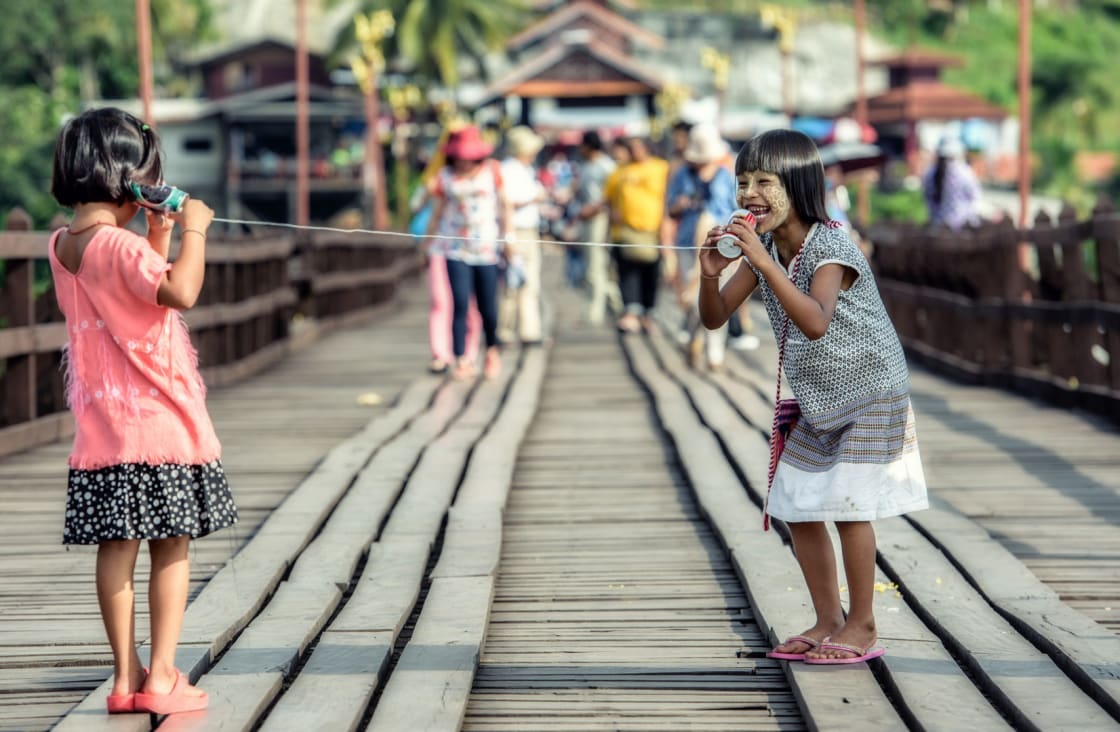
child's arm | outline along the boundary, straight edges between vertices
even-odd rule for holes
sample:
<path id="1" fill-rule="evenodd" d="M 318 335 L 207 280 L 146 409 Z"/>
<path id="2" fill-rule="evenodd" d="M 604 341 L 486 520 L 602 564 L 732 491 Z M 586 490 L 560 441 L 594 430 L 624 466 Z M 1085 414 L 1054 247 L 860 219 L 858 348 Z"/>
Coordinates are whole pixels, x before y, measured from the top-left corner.
<path id="1" fill-rule="evenodd" d="M 169 255 L 171 234 L 175 222 L 161 213 L 150 209 L 145 209 L 148 228 L 148 240 L 153 250 L 166 260 Z"/>
<path id="2" fill-rule="evenodd" d="M 721 327 L 758 286 L 758 277 L 750 266 L 741 266 L 721 290 L 719 286 L 720 273 L 733 261 L 725 257 L 715 248 L 717 240 L 724 234 L 724 226 L 715 226 L 708 232 L 699 256 L 700 282 L 698 304 L 701 320 L 704 326 L 709 329 Z"/>
<path id="3" fill-rule="evenodd" d="M 208 228 L 214 216 L 214 212 L 199 199 L 191 198 L 186 203 L 181 213 L 171 215 L 172 219 L 179 222 L 182 230 L 179 256 L 165 276 L 159 287 L 157 300 L 160 305 L 182 310 L 191 308 L 196 302 L 203 283 L 205 268 L 205 244 Z"/>
<path id="4" fill-rule="evenodd" d="M 796 287 L 777 263 L 771 258 L 772 271 L 762 271 L 775 295 L 790 318 L 810 340 L 815 340 L 825 335 L 832 319 L 841 289 L 847 289 L 856 279 L 857 273 L 846 265 L 831 263 L 820 266 L 812 276 L 810 291 L 807 295 Z"/>

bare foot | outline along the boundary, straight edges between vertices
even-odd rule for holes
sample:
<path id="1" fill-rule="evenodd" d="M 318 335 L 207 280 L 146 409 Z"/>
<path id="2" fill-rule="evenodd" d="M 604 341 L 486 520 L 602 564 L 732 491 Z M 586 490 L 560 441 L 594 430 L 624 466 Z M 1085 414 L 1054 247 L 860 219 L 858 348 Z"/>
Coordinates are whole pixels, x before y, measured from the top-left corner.
<path id="1" fill-rule="evenodd" d="M 146 674 L 140 662 L 138 657 L 132 665 L 128 674 L 123 676 L 114 678 L 114 684 L 111 695 L 123 695 L 132 694 L 141 690 L 146 679 Z"/>
<path id="2" fill-rule="evenodd" d="M 154 671 L 150 672 L 143 686 L 142 691 L 147 694 L 158 695 L 164 695 L 169 694 L 174 686 L 177 677 L 173 669 L 170 673 L 164 673 L 157 676 Z M 185 696 L 194 697 L 202 697 L 206 696 L 206 692 L 191 684 L 186 684 L 182 687 L 182 692 Z"/>
<path id="3" fill-rule="evenodd" d="M 806 653 L 814 647 L 801 640 L 795 640 L 791 639 L 774 647 L 773 652 L 788 654 L 801 654 Z M 835 630 L 838 626 L 828 625 L 819 623 L 799 635 L 815 640 L 818 644 L 829 637 L 831 631 Z"/>
<path id="4" fill-rule="evenodd" d="M 877 634 L 874 623 L 859 623 L 855 624 L 848 622 L 842 628 L 831 634 L 828 643 L 862 649 L 867 649 L 875 645 L 877 640 Z M 839 648 L 818 648 L 806 652 L 806 658 L 834 659 L 853 658 L 863 654 Z"/>

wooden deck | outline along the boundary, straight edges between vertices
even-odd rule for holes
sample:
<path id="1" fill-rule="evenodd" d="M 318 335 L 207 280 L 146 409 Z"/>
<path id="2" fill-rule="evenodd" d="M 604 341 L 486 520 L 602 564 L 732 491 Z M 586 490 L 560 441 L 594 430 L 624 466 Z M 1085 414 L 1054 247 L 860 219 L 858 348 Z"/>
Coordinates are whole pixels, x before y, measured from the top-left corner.
<path id="1" fill-rule="evenodd" d="M 802 630 L 811 620 L 799 572 L 780 531 L 761 533 L 759 504 L 765 481 L 773 344 L 734 359 L 724 375 L 691 371 L 669 336 L 625 337 L 581 325 L 576 297 L 551 288 L 553 346 L 510 352 L 502 379 L 466 385 L 427 376 L 423 294 L 418 286 L 373 320 L 328 334 L 250 382 L 211 391 L 210 404 L 243 520 L 235 529 L 198 542 L 193 551 L 192 590 L 178 662 L 213 695 L 208 712 L 163 719 L 160 730 L 371 730 L 1116 729 L 1120 724 L 1120 530 L 1120 438 L 1115 427 L 993 390 L 964 387 L 915 370 L 912 389 L 934 509 L 878 523 L 881 580 L 877 616 L 888 654 L 883 661 L 836 670 L 775 663 L 763 657 L 772 640 Z M 0 730 L 148 730 L 147 715 L 106 716 L 103 709 L 110 663 L 93 591 L 92 550 L 59 547 L 67 445 L 53 445 L 0 460 L 5 509 L 0 519 Z M 140 618 L 144 618 L 145 565 L 138 569 Z"/>

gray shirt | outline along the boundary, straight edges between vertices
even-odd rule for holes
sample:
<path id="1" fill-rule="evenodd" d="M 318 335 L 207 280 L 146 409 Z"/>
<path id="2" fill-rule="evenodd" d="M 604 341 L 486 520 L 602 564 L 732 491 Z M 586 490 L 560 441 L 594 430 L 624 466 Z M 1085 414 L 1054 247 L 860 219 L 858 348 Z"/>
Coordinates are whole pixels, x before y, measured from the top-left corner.
<path id="1" fill-rule="evenodd" d="M 817 224 L 811 229 L 804 244 L 795 283 L 802 292 L 808 293 L 814 273 L 825 264 L 838 263 L 857 271 L 858 277 L 849 289 L 840 291 L 834 315 L 824 336 L 816 340 L 809 340 L 793 322 L 789 322 L 784 364 L 786 376 L 803 413 L 815 429 L 828 431 L 844 424 L 854 407 L 885 393 L 908 389 L 909 379 L 904 352 L 882 301 L 871 269 L 863 254 L 842 229 Z M 786 315 L 766 280 L 759 275 L 759 288 L 777 339 L 781 339 L 781 328 Z M 762 235 L 762 242 L 774 258 L 778 258 L 772 235 Z"/>
<path id="2" fill-rule="evenodd" d="M 614 161 L 606 154 L 601 152 L 593 158 L 582 163 L 579 170 L 579 179 L 577 193 L 577 200 L 583 205 L 598 203 L 604 200 L 605 182 L 616 166 Z"/>

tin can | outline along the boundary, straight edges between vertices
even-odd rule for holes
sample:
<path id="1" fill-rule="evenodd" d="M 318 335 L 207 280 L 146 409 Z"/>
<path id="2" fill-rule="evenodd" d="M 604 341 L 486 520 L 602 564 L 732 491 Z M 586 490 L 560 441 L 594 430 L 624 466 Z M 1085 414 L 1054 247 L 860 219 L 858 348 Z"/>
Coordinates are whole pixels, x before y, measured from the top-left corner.
<path id="1" fill-rule="evenodd" d="M 738 238 L 730 234 L 726 234 L 717 240 L 717 249 L 721 255 L 729 259 L 734 259 L 742 256 L 742 250 L 739 244 Z M 756 222 L 754 216 L 749 210 L 743 209 L 737 209 L 731 214 L 726 225 L 729 225 L 739 218 L 744 219 L 747 226 L 754 228 Z"/>
<path id="2" fill-rule="evenodd" d="M 170 185 L 163 184 L 156 186 L 151 186 L 130 182 L 130 187 L 137 201 L 142 206 L 163 213 L 179 213 L 190 196 L 185 191 Z"/>

